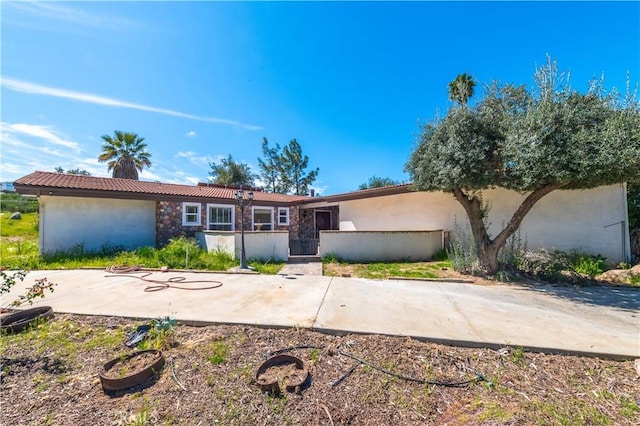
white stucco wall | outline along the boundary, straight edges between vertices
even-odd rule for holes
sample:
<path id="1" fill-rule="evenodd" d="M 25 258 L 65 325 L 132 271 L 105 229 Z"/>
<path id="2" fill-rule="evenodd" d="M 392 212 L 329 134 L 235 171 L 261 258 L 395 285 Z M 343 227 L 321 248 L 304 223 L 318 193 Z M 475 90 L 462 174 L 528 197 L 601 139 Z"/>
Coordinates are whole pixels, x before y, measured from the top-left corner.
<path id="1" fill-rule="evenodd" d="M 155 246 L 156 242 L 155 213 L 155 201 L 149 201 L 50 196 L 40 196 L 39 231 L 40 248 L 42 252 L 49 252 L 68 249 L 81 243 L 86 251 L 99 251 L 105 246 L 121 246 L 127 249 L 132 249 L 144 246 Z"/>
<path id="2" fill-rule="evenodd" d="M 287 261 L 288 257 L 289 234 L 288 231 L 275 231 L 261 232 L 251 231 L 245 232 L 245 249 L 247 259 L 261 259 L 266 260 L 271 259 Z M 241 233 L 236 232 L 236 258 L 241 258 Z"/>
<path id="3" fill-rule="evenodd" d="M 555 191 L 542 198 L 525 217 L 521 227 L 521 239 L 527 242 L 528 248 L 540 248 L 568 250 L 579 249 L 589 253 L 605 255 L 609 262 L 619 262 L 626 258 L 625 226 L 620 223 L 626 221 L 624 185 L 612 185 L 588 190 L 564 191 Z M 440 192 L 415 192 L 388 196 L 340 202 L 340 222 L 348 225 L 350 230 L 366 231 L 381 230 L 427 230 L 442 229 L 446 231 L 453 231 L 457 222 L 459 228 L 469 228 L 466 213 L 451 194 Z M 489 215 L 490 231 L 495 235 L 508 220 L 525 197 L 514 191 L 498 188 L 485 191 L 485 200 L 490 200 L 492 207 Z"/>
<path id="4" fill-rule="evenodd" d="M 201 247 L 205 249 L 209 252 L 218 252 L 218 251 L 227 253 L 233 257 L 235 253 L 235 234 L 231 232 L 216 231 L 216 232 L 195 232 L 195 238 Z"/>
<path id="5" fill-rule="evenodd" d="M 245 249 L 247 259 L 264 259 L 287 260 L 288 256 L 288 248 L 289 238 L 288 231 L 271 231 L 267 232 L 245 231 Z M 196 239 L 202 247 L 206 248 L 209 252 L 219 250 L 229 253 L 237 259 L 241 257 L 241 232 L 226 232 L 206 231 L 196 233 Z"/>
<path id="6" fill-rule="evenodd" d="M 320 231 L 320 256 L 332 254 L 339 258 L 351 261 L 379 261 L 402 260 L 424 261 L 428 260 L 439 250 L 443 247 L 442 240 L 442 231 L 331 231 Z"/>

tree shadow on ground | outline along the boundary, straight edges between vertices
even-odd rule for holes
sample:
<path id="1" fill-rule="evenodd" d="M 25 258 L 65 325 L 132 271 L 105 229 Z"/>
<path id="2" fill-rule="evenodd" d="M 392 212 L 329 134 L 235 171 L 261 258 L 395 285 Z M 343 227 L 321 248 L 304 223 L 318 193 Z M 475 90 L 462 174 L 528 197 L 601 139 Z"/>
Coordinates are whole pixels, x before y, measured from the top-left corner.
<path id="1" fill-rule="evenodd" d="M 640 311 L 640 287 L 630 287 L 602 284 L 580 285 L 567 285 L 536 282 L 517 283 L 518 285 L 530 290 L 588 305 L 610 307 L 630 311 Z"/>

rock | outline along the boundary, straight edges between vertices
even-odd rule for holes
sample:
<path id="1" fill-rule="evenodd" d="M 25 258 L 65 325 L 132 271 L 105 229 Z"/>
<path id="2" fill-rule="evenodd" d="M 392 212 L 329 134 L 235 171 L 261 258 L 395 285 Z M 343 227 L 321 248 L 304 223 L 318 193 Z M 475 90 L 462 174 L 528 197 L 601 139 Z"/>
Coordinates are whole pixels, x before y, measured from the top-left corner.
<path id="1" fill-rule="evenodd" d="M 628 282 L 633 272 L 633 269 L 613 269 L 607 271 L 600 275 L 596 276 L 596 279 L 602 281 L 607 281 L 613 283 L 623 283 Z"/>
<path id="2" fill-rule="evenodd" d="M 8 218 L 14 220 L 21 219 L 21 213 L 19 212 L 15 212 Z"/>
<path id="3" fill-rule="evenodd" d="M 634 364 L 636 371 L 637 374 L 640 378 L 640 359 L 636 359 L 634 362 Z"/>
<path id="4" fill-rule="evenodd" d="M 636 264 L 638 265 L 633 266 L 630 270 L 633 274 L 638 275 L 640 275 L 640 264 Z"/>

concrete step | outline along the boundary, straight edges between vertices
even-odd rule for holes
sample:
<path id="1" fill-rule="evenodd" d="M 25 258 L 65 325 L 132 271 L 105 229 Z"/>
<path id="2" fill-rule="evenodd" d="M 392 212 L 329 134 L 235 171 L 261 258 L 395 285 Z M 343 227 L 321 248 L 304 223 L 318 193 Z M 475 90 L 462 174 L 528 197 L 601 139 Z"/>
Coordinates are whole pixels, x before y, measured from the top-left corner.
<path id="1" fill-rule="evenodd" d="M 292 276 L 323 276 L 323 266 L 321 262 L 289 262 L 283 266 L 279 272 L 279 275 Z"/>
<path id="2" fill-rule="evenodd" d="M 318 255 L 295 255 L 293 256 L 289 256 L 288 259 L 288 263 L 304 263 L 321 262 L 322 260 L 320 256 Z"/>

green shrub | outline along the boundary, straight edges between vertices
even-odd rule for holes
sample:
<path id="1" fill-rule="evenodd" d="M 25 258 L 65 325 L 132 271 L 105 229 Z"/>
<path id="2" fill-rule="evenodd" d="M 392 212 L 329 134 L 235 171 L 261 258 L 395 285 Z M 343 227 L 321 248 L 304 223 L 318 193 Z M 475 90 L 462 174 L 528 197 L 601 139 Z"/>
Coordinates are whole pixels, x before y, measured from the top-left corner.
<path id="1" fill-rule="evenodd" d="M 157 251 L 154 247 L 146 246 L 140 248 L 136 250 L 136 255 L 141 259 L 153 260 L 157 258 Z"/>
<path id="2" fill-rule="evenodd" d="M 455 222 L 450 245 L 447 251 L 448 256 L 452 264 L 453 269 L 459 273 L 475 275 L 479 275 L 483 274 L 477 254 L 475 242 L 473 235 L 467 228 L 463 229 Z"/>
<path id="3" fill-rule="evenodd" d="M 527 242 L 522 240 L 519 228 L 518 231 L 511 235 L 507 240 L 505 244 L 501 249 L 498 255 L 498 262 L 502 265 L 509 266 L 513 268 L 518 268 L 518 266 L 521 262 L 524 254 L 527 250 Z"/>
<path id="4" fill-rule="evenodd" d="M 569 256 L 570 264 L 575 271 L 592 279 L 597 275 L 602 274 L 606 269 L 606 258 L 599 255 L 593 255 L 577 252 L 572 252 Z"/>
<path id="5" fill-rule="evenodd" d="M 181 237 L 176 239 L 171 239 L 169 243 L 157 253 L 158 259 L 163 264 L 172 268 L 183 268 L 187 269 L 191 266 L 192 268 L 199 264 L 199 257 L 202 255 L 203 251 L 195 240 L 196 239 Z"/>
<path id="6" fill-rule="evenodd" d="M 239 263 L 228 253 L 223 251 L 214 251 L 216 252 L 204 253 L 204 252 L 198 264 L 200 269 L 215 270 L 227 270 Z"/>
<path id="7" fill-rule="evenodd" d="M 569 264 L 567 254 L 557 250 L 550 252 L 545 249 L 542 249 L 536 252 L 532 251 L 525 251 L 522 255 L 517 267 L 521 271 L 535 278 L 553 282 L 561 281 L 563 278 L 562 271 L 567 269 Z"/>
<path id="8" fill-rule="evenodd" d="M 39 205 L 37 198 L 25 196 L 20 194 L 12 194 L 2 193 L 0 196 L 0 211 L 5 212 L 11 212 L 32 213 L 38 211 Z"/>
<path id="9" fill-rule="evenodd" d="M 449 256 L 446 248 L 442 248 L 435 253 L 434 254 L 431 258 L 431 261 L 444 261 L 449 260 Z"/>

